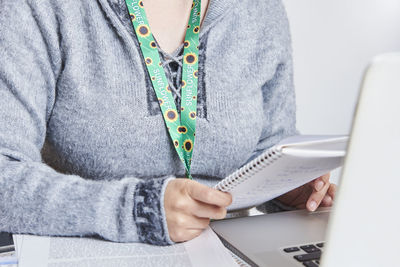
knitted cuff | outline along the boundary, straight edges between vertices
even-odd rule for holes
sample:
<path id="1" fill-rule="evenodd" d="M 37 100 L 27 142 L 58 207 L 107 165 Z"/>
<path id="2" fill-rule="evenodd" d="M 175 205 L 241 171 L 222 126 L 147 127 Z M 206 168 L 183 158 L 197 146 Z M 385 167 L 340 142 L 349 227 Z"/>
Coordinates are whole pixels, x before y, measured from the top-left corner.
<path id="1" fill-rule="evenodd" d="M 164 195 L 165 189 L 169 181 L 175 177 L 165 177 L 167 178 L 153 179 L 140 181 L 136 186 L 134 193 L 134 199 L 133 216 L 136 223 L 138 236 L 140 242 L 156 245 L 170 245 L 174 243 L 170 240 L 166 220 L 164 208 Z"/>

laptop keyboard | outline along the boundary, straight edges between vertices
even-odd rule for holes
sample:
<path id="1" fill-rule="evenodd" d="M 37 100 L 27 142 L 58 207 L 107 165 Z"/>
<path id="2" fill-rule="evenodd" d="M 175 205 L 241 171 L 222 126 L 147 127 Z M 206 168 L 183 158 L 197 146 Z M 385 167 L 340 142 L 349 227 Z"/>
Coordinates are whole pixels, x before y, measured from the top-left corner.
<path id="1" fill-rule="evenodd" d="M 289 256 L 291 256 L 297 261 L 307 267 L 312 267 L 319 266 L 320 262 L 320 259 L 322 251 L 324 244 L 323 242 L 319 242 L 321 243 L 310 244 L 283 248 L 283 252 Z"/>

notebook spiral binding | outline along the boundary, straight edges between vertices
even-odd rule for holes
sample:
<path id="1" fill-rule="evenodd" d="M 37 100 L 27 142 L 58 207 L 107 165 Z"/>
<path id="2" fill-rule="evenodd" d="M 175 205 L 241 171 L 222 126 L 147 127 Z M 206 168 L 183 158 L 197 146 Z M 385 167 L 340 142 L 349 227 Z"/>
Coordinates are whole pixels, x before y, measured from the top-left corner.
<path id="1" fill-rule="evenodd" d="M 281 148 L 277 147 L 272 147 L 274 148 L 269 149 L 253 160 L 239 169 L 217 184 L 216 189 L 224 192 L 228 192 L 234 189 L 235 187 L 244 182 L 257 173 L 261 170 L 270 165 L 282 156 Z"/>

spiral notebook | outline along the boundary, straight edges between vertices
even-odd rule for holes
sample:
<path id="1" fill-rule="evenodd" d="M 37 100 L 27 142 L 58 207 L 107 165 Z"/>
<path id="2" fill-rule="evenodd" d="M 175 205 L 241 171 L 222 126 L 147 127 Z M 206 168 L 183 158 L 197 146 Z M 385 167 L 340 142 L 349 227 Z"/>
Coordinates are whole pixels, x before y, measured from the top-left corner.
<path id="1" fill-rule="evenodd" d="M 342 165 L 346 150 L 348 136 L 336 136 L 298 135 L 284 139 L 278 144 L 269 149 L 253 160 L 224 179 L 215 186 L 215 188 L 224 192 L 232 193 L 233 201 L 227 210 L 236 210 L 256 206 L 298 187 Z"/>

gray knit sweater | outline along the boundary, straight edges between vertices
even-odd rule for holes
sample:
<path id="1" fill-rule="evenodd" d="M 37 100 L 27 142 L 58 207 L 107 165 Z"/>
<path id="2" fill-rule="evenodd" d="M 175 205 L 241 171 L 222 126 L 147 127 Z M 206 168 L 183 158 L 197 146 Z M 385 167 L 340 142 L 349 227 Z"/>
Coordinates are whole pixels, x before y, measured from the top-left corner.
<path id="1" fill-rule="evenodd" d="M 124 0 L 96 0 L 86 1 L 64 0 L 0 0 L 0 231 L 46 235 L 77 236 L 99 236 L 108 240 L 123 242 L 145 242 L 155 244 L 170 244 L 163 206 L 165 186 L 173 177 L 184 177 L 185 171 L 171 143 L 137 44 Z M 233 0 L 211 0 L 200 34 L 200 48 L 199 103 L 195 145 L 191 173 L 198 181 L 212 185 L 265 149 L 287 136 L 295 133 L 295 102 L 292 78 L 291 48 L 287 18 L 280 0 L 237 1 Z"/>

